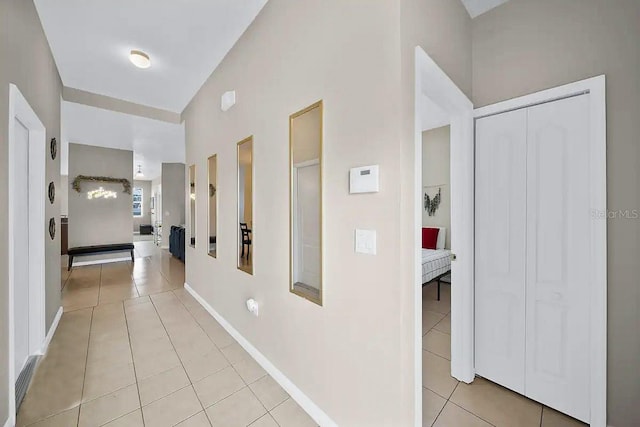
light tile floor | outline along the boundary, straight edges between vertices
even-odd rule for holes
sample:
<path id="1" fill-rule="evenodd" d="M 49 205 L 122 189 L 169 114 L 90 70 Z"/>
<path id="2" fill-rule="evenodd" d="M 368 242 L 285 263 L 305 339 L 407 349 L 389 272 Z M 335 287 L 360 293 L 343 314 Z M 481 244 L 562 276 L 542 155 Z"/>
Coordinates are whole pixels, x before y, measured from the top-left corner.
<path id="1" fill-rule="evenodd" d="M 37 367 L 32 383 L 18 414 L 17 426 L 52 427 L 93 426 L 128 427 L 147 426 L 286 427 L 316 426 L 314 422 L 288 395 L 184 289 L 184 265 L 149 242 L 136 242 L 136 261 L 74 268 L 70 275 L 63 267 L 63 297 L 64 313 L 46 354 Z"/>
<path id="2" fill-rule="evenodd" d="M 577 427 L 585 424 L 484 379 L 478 377 L 472 384 L 462 383 L 450 376 L 451 338 L 450 286 L 443 284 L 441 290 L 441 300 L 437 302 L 437 285 L 433 283 L 424 287 L 422 293 L 423 311 L 422 315 L 423 333 L 423 426 L 446 427 L 485 427 L 489 426 L 508 427 Z"/>

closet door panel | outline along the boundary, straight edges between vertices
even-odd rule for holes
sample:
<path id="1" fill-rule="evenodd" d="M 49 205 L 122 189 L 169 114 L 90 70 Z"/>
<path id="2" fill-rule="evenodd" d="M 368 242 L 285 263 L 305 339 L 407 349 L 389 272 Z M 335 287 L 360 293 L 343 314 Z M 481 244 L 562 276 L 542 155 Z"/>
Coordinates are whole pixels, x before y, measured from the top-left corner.
<path id="1" fill-rule="evenodd" d="M 584 421 L 589 421 L 589 309 L 590 279 L 588 275 L 590 254 L 589 151 L 589 139 L 588 94 L 528 108 L 527 153 L 527 202 L 526 361 L 525 394 L 529 397 Z"/>
<path id="2" fill-rule="evenodd" d="M 475 355 L 475 367 L 478 374 L 520 393 L 524 393 L 525 319 L 525 266 L 526 162 L 526 110 L 520 110 L 476 120 L 476 226 Z"/>

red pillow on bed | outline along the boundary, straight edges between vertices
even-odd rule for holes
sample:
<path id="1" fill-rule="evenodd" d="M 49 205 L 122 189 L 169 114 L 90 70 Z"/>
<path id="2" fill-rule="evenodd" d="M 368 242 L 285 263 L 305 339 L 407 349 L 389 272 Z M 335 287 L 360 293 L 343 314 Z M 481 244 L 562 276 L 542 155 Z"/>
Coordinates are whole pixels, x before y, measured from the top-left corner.
<path id="1" fill-rule="evenodd" d="M 422 248 L 427 249 L 436 249 L 439 230 L 438 228 L 422 228 Z"/>

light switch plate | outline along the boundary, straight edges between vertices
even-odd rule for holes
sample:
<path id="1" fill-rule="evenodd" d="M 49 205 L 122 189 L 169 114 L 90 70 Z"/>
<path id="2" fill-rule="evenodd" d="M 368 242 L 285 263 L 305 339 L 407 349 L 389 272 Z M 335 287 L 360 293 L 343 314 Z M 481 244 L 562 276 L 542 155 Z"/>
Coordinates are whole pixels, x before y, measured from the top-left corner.
<path id="1" fill-rule="evenodd" d="M 376 230 L 371 230 L 355 229 L 355 252 L 365 254 L 375 255 L 377 250 L 376 245 Z"/>

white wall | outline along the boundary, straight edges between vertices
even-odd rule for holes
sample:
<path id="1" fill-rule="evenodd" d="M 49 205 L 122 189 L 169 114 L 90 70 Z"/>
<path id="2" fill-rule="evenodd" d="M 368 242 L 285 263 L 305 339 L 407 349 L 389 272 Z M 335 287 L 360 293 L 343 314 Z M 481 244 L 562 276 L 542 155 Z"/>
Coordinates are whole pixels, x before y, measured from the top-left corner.
<path id="1" fill-rule="evenodd" d="M 441 189 L 441 202 L 439 207 L 433 216 L 429 216 L 427 211 L 424 208 L 424 199 L 421 200 L 423 206 L 422 213 L 422 223 L 424 227 L 446 227 L 446 239 L 445 248 L 451 249 L 451 215 L 450 160 L 450 125 L 439 128 L 423 132 L 422 137 L 422 174 L 423 194 L 425 190 L 432 197 L 436 195 L 439 188 Z"/>
<path id="2" fill-rule="evenodd" d="M 117 243 L 131 243 L 133 236 L 132 195 L 124 193 L 122 184 L 117 184 L 98 182 L 82 182 L 80 193 L 70 188 L 69 195 L 69 248 L 82 246 Z M 102 176 L 127 179 L 133 184 L 133 152 L 128 150 L 121 150 L 77 144 L 69 144 L 69 179 L 71 183 L 78 175 L 95 176 Z M 87 191 L 96 189 L 100 187 L 117 192 L 117 199 L 88 199 Z M 100 257 L 101 258 L 113 258 L 114 254 Z M 83 257 L 82 260 L 92 259 L 92 257 Z M 126 256 L 118 254 L 117 257 Z"/>
<path id="3" fill-rule="evenodd" d="M 185 200 L 187 195 L 185 163 L 162 163 L 162 169 L 161 185 L 162 191 L 162 226 L 163 230 L 162 243 L 163 247 L 168 248 L 169 244 L 170 229 L 172 225 L 185 225 Z"/>

